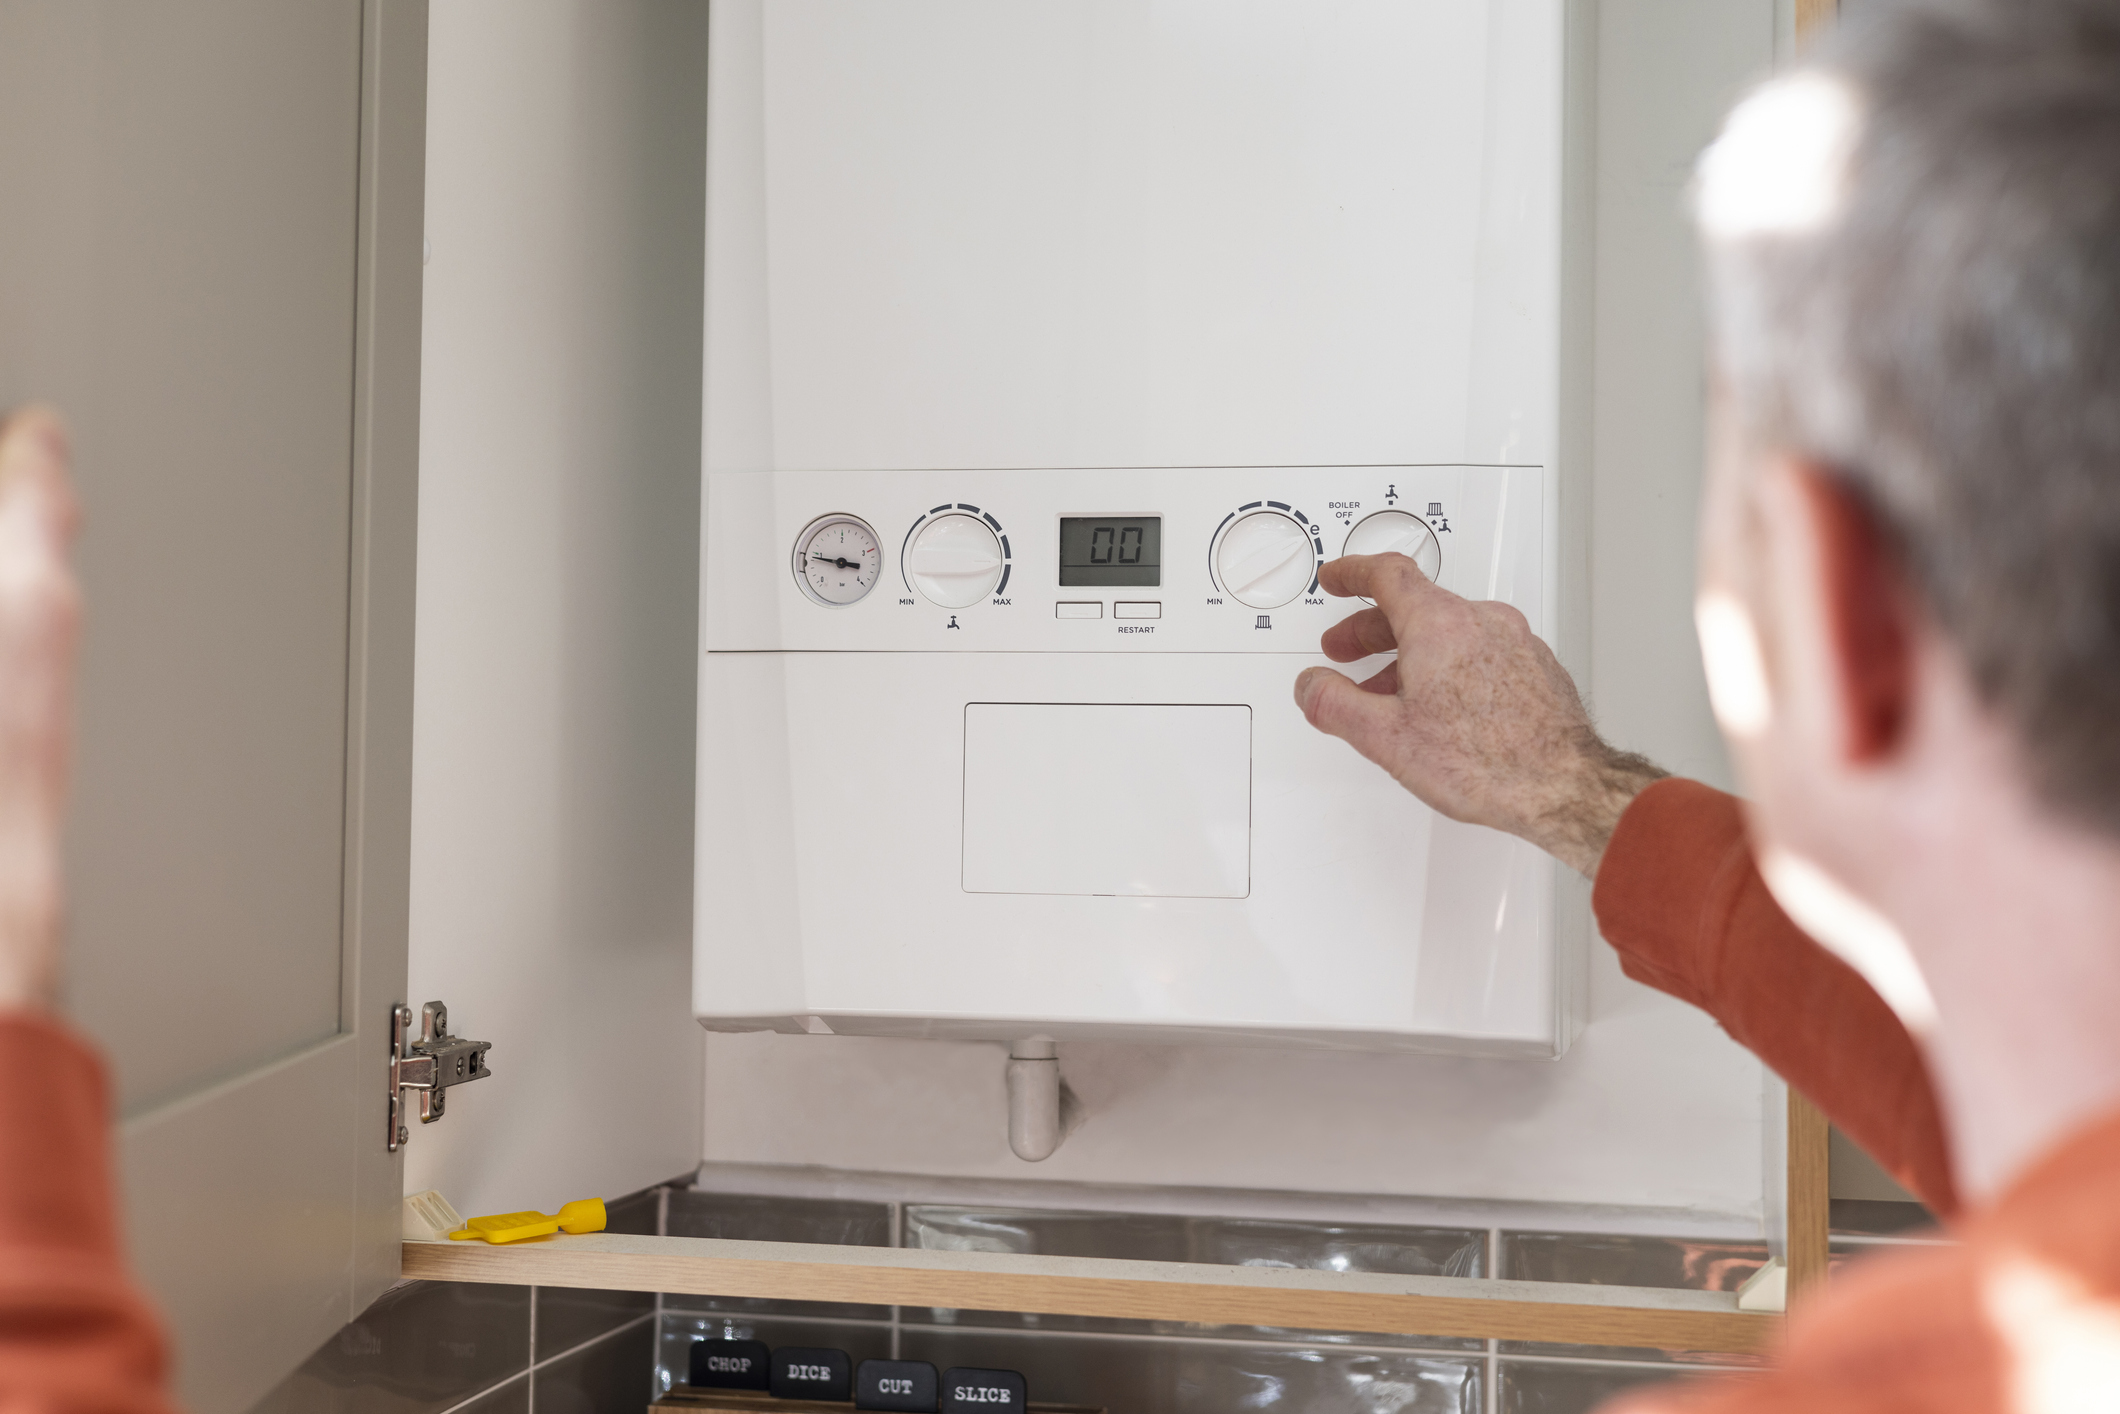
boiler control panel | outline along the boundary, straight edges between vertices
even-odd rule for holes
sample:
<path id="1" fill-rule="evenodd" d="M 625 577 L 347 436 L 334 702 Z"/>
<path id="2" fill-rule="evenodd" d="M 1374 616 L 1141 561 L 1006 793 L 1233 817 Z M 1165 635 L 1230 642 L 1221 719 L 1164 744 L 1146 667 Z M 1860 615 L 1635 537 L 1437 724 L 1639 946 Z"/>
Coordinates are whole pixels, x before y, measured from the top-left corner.
<path id="1" fill-rule="evenodd" d="M 1319 633 L 1354 607 L 1325 593 L 1318 580 L 1323 563 L 1345 554 L 1402 553 L 1443 586 L 1467 597 L 1510 600 L 1543 628 L 1544 470 L 1520 466 L 1408 465 L 1349 467 L 717 473 L 707 477 L 706 651 L 800 651 L 1315 652 Z"/>

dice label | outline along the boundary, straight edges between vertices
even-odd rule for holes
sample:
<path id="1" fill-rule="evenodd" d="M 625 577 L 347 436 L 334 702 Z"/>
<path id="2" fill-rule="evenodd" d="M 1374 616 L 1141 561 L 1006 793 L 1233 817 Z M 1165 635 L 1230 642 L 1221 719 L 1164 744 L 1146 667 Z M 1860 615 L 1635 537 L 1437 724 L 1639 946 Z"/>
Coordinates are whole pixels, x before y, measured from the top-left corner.
<path id="1" fill-rule="evenodd" d="M 852 1370 L 850 1356 L 838 1349 L 789 1347 L 773 1351 L 771 1362 L 771 1393 L 778 1398 L 841 1401 L 849 1399 L 852 1392 Z"/>

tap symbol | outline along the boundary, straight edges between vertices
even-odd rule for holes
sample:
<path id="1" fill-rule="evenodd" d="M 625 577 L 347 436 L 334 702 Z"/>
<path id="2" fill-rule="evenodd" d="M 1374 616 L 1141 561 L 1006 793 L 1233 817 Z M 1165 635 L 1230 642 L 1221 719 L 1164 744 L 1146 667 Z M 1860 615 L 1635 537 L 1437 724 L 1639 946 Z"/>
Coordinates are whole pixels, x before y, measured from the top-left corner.
<path id="1" fill-rule="evenodd" d="M 950 618 L 946 628 L 954 630 L 961 628 L 954 613 Z"/>
<path id="2" fill-rule="evenodd" d="M 1398 498 L 1396 493 L 1395 482 L 1388 487 L 1386 499 L 1388 504 L 1395 505 Z"/>

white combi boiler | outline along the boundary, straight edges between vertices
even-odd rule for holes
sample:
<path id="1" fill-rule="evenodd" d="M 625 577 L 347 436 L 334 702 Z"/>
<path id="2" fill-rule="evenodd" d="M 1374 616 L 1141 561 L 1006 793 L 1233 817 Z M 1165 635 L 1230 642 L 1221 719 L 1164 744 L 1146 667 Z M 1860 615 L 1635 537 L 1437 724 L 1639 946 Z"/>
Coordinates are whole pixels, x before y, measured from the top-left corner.
<path id="1" fill-rule="evenodd" d="M 1295 709 L 1290 688 L 1327 627 L 1361 605 L 1321 593 L 1319 566 L 1348 551 L 1400 550 L 1457 594 L 1510 601 L 1571 660 L 1581 526 L 1572 477 L 1580 84 L 1564 0 L 715 0 L 711 36 L 695 1012 L 707 1028 L 1035 1042 L 1101 1037 L 1556 1056 L 1572 1039 L 1586 922 L 1581 889 L 1528 845 L 1441 819 Z"/>

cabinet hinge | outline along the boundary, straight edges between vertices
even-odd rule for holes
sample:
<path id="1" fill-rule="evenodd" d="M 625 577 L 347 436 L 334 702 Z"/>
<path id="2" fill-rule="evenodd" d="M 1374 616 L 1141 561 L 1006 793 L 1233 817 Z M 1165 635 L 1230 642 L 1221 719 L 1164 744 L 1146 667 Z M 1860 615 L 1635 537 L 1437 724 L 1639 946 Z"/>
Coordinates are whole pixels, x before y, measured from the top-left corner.
<path id="1" fill-rule="evenodd" d="M 412 1011 L 402 1003 L 391 1009 L 387 1148 L 394 1153 L 410 1138 L 405 1121 L 405 1090 L 418 1091 L 421 1123 L 433 1123 L 443 1117 L 447 1088 L 490 1076 L 484 1060 L 491 1043 L 448 1035 L 448 1014 L 444 1003 L 432 1000 L 422 1007 L 419 1040 L 411 1040 Z"/>

